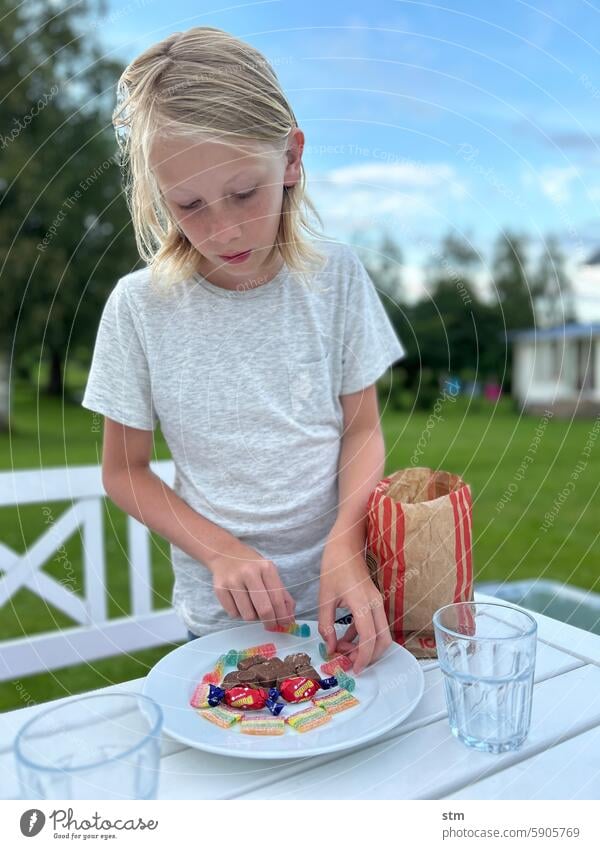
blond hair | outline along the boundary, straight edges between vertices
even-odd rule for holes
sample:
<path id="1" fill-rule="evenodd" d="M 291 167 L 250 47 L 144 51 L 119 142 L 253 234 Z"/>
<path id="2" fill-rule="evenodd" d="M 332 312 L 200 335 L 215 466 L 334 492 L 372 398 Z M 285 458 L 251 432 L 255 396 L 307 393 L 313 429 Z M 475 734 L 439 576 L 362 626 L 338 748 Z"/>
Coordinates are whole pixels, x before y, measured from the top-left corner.
<path id="1" fill-rule="evenodd" d="M 121 163 L 125 171 L 125 191 L 140 256 L 151 267 L 153 278 L 164 277 L 167 281 L 182 280 L 198 272 L 201 255 L 181 231 L 164 200 L 156 179 L 149 166 L 149 155 L 152 138 L 157 133 L 209 138 L 241 149 L 248 140 L 263 142 L 267 148 L 280 149 L 297 122 L 294 113 L 283 92 L 273 68 L 257 49 L 224 31 L 213 27 L 195 27 L 183 32 L 174 33 L 146 50 L 128 65 L 119 79 L 113 123 L 122 154 Z M 303 232 L 321 237 L 310 225 L 307 213 L 312 213 L 323 228 L 322 220 L 306 191 L 306 175 L 301 162 L 299 180 L 294 186 L 284 187 L 279 229 L 268 262 L 279 252 L 290 269 L 304 275 L 324 260 L 323 254 L 313 248 Z"/>

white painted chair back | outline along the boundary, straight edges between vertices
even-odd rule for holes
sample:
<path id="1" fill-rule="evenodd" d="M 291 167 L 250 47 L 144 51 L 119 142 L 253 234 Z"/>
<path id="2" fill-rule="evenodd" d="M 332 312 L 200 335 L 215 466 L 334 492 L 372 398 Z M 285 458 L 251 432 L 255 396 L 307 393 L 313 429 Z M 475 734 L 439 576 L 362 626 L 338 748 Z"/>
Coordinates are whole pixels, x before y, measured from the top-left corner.
<path id="1" fill-rule="evenodd" d="M 0 541 L 0 616 L 23 586 L 78 623 L 76 627 L 0 641 L 0 682 L 102 658 L 185 640 L 188 632 L 171 608 L 153 611 L 150 535 L 147 528 L 131 516 L 127 516 L 127 536 L 132 616 L 109 619 L 107 613 L 107 595 L 103 508 L 104 491 L 100 466 L 91 465 L 0 473 L 0 508 L 40 503 L 47 529 L 22 555 Z M 44 563 L 63 549 L 63 542 L 78 531 L 82 535 L 84 596 L 77 595 L 69 586 L 74 577 L 58 580 L 43 571 Z M 173 485 L 174 465 L 170 460 L 151 463 L 152 470 L 168 484 Z M 71 506 L 56 518 L 52 502 L 71 501 Z"/>

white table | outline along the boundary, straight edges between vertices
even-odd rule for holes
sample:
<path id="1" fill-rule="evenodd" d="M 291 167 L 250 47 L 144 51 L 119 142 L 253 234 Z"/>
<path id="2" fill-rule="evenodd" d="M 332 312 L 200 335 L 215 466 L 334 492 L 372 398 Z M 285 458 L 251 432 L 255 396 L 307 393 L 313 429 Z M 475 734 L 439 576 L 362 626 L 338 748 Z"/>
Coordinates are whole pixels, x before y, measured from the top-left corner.
<path id="1" fill-rule="evenodd" d="M 600 799 L 600 637 L 538 614 L 533 614 L 538 622 L 538 643 L 531 730 L 521 750 L 496 756 L 469 749 L 450 735 L 441 676 L 437 661 L 422 661 L 425 678 L 425 693 L 419 705 L 404 723 L 367 745 L 345 752 L 302 759 L 267 761 L 223 757 L 193 749 L 163 735 L 159 797 L 163 799 L 525 799 Z M 0 714 L 0 798 L 18 798 L 12 743 L 19 728 L 37 712 L 46 708 L 47 703 Z M 144 679 L 140 678 L 95 692 L 141 692 Z M 476 601 L 499 601 L 477 592 Z"/>

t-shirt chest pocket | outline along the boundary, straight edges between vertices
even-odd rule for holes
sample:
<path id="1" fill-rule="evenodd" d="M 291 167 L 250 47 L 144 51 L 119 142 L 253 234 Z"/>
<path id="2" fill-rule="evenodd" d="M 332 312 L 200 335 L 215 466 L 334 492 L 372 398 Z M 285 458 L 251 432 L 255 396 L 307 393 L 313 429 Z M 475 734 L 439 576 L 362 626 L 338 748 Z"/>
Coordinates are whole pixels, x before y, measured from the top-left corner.
<path id="1" fill-rule="evenodd" d="M 327 418 L 332 402 L 331 387 L 330 356 L 328 351 L 320 356 L 314 357 L 308 360 L 301 357 L 290 357 L 288 361 L 289 381 L 292 417 L 296 420 L 308 423 L 310 421 L 317 422 L 321 419 Z"/>

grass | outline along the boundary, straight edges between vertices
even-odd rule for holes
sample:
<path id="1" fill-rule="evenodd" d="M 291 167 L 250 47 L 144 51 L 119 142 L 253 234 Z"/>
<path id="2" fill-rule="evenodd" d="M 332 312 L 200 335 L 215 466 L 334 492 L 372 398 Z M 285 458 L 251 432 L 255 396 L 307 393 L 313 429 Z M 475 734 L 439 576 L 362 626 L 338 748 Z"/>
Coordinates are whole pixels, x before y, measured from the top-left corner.
<path id="1" fill-rule="evenodd" d="M 473 495 L 473 557 L 476 582 L 543 577 L 598 590 L 598 527 L 593 507 L 600 484 L 593 470 L 600 447 L 595 444 L 593 420 L 560 421 L 552 418 L 545 424 L 540 417 L 519 417 L 508 398 L 495 406 L 482 400 L 469 404 L 466 399 L 445 400 L 439 407 L 437 421 L 426 412 L 397 412 L 380 403 L 387 450 L 386 473 L 411 465 L 424 465 L 459 472 L 471 486 Z M 14 469 L 101 463 L 102 420 L 74 402 L 67 403 L 37 394 L 25 385 L 17 385 L 13 407 L 14 435 L 0 437 L 0 461 L 3 469 Z M 0 711 L 86 691 L 142 676 L 173 647 L 169 645 L 0 684 Z M 104 504 L 110 616 L 122 616 L 130 613 L 124 514 L 111 503 Z M 29 635 L 75 624 L 24 588 L 3 608 L 0 618 L 0 640 Z M 69 504 L 49 503 L 0 510 L 0 541 L 22 553 Z M 82 590 L 81 541 L 76 534 L 44 569 L 79 594 Z M 154 608 L 170 606 L 172 577 L 167 541 L 153 534 Z M 170 457 L 162 436 L 157 430 L 154 453 L 156 460 Z M 423 453 L 413 456 L 418 445 Z"/>

